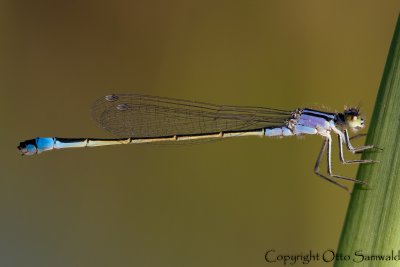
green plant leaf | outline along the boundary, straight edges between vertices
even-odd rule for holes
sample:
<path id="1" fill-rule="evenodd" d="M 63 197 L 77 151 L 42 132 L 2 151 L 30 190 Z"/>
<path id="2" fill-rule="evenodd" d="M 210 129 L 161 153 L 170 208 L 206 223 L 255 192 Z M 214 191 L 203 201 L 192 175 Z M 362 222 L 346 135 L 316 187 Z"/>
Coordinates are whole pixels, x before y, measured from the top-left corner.
<path id="1" fill-rule="evenodd" d="M 344 256 L 348 255 L 347 261 L 343 258 L 337 259 L 334 266 L 355 266 L 357 261 L 363 266 L 379 266 L 383 265 L 400 266 L 400 258 L 390 258 L 391 254 L 398 255 L 400 248 L 400 16 L 399 16 L 376 101 L 366 142 L 368 144 L 373 144 L 383 149 L 382 151 L 365 151 L 363 155 L 364 159 L 375 159 L 380 163 L 360 165 L 357 178 L 368 182 L 370 190 L 364 190 L 359 186 L 355 186 L 350 202 L 338 249 L 337 255 Z M 377 258 L 364 258 L 355 254 L 363 255 L 388 256 L 384 260 Z"/>

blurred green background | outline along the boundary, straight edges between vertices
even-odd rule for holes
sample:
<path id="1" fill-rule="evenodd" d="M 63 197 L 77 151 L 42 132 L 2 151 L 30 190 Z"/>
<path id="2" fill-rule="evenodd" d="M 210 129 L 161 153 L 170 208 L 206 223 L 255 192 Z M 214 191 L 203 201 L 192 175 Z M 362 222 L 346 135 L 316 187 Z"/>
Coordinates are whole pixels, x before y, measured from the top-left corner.
<path id="1" fill-rule="evenodd" d="M 0 115 L 2 126 L 0 132 L 0 266 L 282 266 L 282 263 L 267 264 L 263 254 L 270 248 L 281 254 L 296 254 L 336 249 L 349 198 L 347 193 L 315 176 L 312 169 L 322 141 L 320 137 L 276 139 L 242 138 L 191 146 L 165 147 L 142 145 L 54 151 L 31 157 L 21 157 L 16 148 L 20 141 L 38 136 L 81 137 L 111 137 L 97 127 L 90 117 L 90 107 L 94 100 L 106 94 L 132 92 L 231 105 L 251 105 L 288 109 L 310 107 L 339 112 L 346 105 L 360 105 L 369 121 L 400 6 L 398 1 L 110 1 L 0 1 Z M 355 177 L 357 166 L 340 166 L 335 156 L 334 171 L 350 177 Z M 333 263 L 314 262 L 307 266 L 331 266 Z"/>

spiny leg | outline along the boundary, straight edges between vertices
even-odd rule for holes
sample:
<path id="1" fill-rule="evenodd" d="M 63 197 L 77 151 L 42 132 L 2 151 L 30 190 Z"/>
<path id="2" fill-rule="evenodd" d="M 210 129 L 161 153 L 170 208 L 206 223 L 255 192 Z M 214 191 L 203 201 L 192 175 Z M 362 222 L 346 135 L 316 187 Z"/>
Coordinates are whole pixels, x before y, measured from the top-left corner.
<path id="1" fill-rule="evenodd" d="M 367 134 L 365 133 L 360 133 L 362 134 L 358 134 L 353 136 L 349 138 L 349 140 L 353 140 L 361 137 L 367 136 Z"/>
<path id="2" fill-rule="evenodd" d="M 329 182 L 351 193 L 351 191 L 345 186 L 337 182 L 333 179 L 324 175 L 319 172 L 319 168 L 320 162 L 322 158 L 323 154 L 326 149 L 327 143 L 328 143 L 328 139 L 325 139 L 322 146 L 316 161 L 314 168 L 314 173 Z"/>
<path id="3" fill-rule="evenodd" d="M 332 174 L 331 163 L 331 144 L 332 140 L 330 135 L 326 135 L 324 141 L 316 161 L 314 169 L 315 174 L 330 182 L 351 193 L 351 191 L 345 186 L 339 183 L 333 179 L 331 178 L 335 178 L 361 184 L 366 184 L 368 183 L 362 181 L 342 176 Z M 328 176 L 322 175 L 319 171 L 319 167 L 323 154 L 324 153 L 327 148 L 327 162 Z"/>
<path id="4" fill-rule="evenodd" d="M 345 142 L 347 147 L 350 152 L 355 153 L 361 152 L 367 149 L 371 149 L 376 147 L 373 145 L 369 145 L 357 147 L 353 147 L 350 142 L 350 140 L 348 132 L 345 128 L 344 131 L 344 136 Z M 356 136 L 353 139 L 358 137 Z M 363 135 L 358 135 L 361 136 Z"/>
<path id="5" fill-rule="evenodd" d="M 351 181 L 355 183 L 363 184 L 367 184 L 366 182 L 351 178 L 345 177 L 346 176 L 337 175 L 333 174 L 332 171 L 331 154 L 332 140 L 330 135 L 329 134 L 326 138 L 327 146 L 327 167 L 328 175 L 332 177 L 344 180 Z"/>
<path id="6" fill-rule="evenodd" d="M 343 138 L 339 133 L 338 137 L 339 153 L 339 157 L 340 161 L 344 164 L 353 164 L 370 163 L 375 163 L 379 161 L 371 160 L 346 160 L 344 159 L 343 150 Z"/>

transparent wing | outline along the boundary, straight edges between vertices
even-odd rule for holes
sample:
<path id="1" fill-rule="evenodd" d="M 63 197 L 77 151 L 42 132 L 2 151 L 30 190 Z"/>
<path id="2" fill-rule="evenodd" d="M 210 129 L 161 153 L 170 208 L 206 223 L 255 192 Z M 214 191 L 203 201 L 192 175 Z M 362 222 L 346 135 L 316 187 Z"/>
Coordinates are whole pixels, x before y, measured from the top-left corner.
<path id="1" fill-rule="evenodd" d="M 257 107 L 233 106 L 214 105 L 206 103 L 160 97 L 135 94 L 112 94 L 97 100 L 92 107 L 92 113 L 93 119 L 97 122 L 100 127 L 113 134 L 120 137 L 131 137 L 138 138 L 212 133 L 216 133 L 224 131 L 240 131 L 270 127 L 283 125 L 292 115 L 291 111 Z"/>

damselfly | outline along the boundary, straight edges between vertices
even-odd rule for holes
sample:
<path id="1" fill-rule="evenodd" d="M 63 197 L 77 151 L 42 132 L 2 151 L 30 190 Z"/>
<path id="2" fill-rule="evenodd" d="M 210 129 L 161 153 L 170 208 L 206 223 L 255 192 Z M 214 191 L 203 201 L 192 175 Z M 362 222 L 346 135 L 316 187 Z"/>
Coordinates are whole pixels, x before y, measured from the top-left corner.
<path id="1" fill-rule="evenodd" d="M 260 107 L 234 106 L 217 105 L 199 102 L 135 94 L 112 94 L 97 100 L 92 107 L 92 116 L 100 127 L 121 138 L 113 139 L 40 137 L 22 142 L 18 147 L 22 155 L 31 155 L 54 149 L 103 146 L 121 144 L 130 144 L 164 142 L 197 142 L 203 140 L 244 136 L 274 136 L 319 135 L 324 138 L 323 144 L 316 161 L 314 171 L 317 175 L 334 184 L 348 191 L 347 187 L 337 182 L 334 178 L 365 184 L 365 182 L 332 173 L 331 160 L 332 132 L 338 135 L 339 151 L 339 159 L 343 164 L 362 163 L 373 163 L 373 160 L 345 160 L 343 154 L 343 146 L 344 142 L 349 151 L 354 153 L 373 148 L 373 145 L 353 147 L 350 141 L 348 129 L 355 131 L 364 127 L 364 120 L 360 114 L 358 108 L 346 108 L 343 113 L 329 113 L 306 108 L 300 108 L 290 111 Z M 325 151 L 327 151 L 327 175 L 321 174 L 319 168 L 321 159 Z"/>

